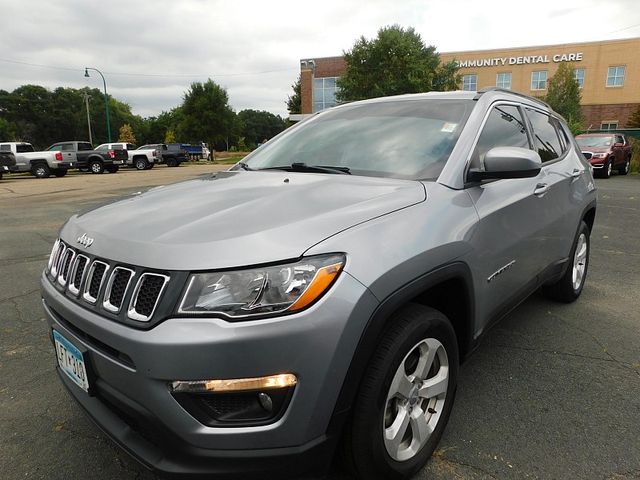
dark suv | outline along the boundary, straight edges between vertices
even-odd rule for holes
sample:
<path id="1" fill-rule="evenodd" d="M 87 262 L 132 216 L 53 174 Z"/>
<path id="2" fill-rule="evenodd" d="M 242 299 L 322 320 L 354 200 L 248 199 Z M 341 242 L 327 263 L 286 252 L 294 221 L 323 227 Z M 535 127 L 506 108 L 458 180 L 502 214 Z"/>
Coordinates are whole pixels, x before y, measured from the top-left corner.
<path id="1" fill-rule="evenodd" d="M 348 466 L 358 479 L 405 479 L 418 472 L 434 451 L 451 414 L 459 367 L 490 325 L 537 289 L 562 302 L 573 302 L 582 292 L 588 268 L 590 237 L 596 210 L 596 190 L 589 166 L 563 120 L 539 100 L 496 89 L 487 91 L 418 94 L 356 102 L 326 110 L 280 134 L 226 172 L 152 190 L 73 217 L 62 228 L 41 281 L 44 306 L 62 383 L 104 432 L 146 466 L 167 473 L 227 475 L 233 478 L 283 478 L 326 469 L 340 444 Z"/>

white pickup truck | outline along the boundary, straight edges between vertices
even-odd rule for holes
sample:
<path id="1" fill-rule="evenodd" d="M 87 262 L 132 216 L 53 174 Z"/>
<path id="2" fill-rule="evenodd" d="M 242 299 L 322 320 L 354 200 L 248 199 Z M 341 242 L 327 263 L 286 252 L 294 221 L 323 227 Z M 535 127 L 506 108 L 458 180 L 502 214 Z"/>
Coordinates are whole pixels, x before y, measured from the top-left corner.
<path id="1" fill-rule="evenodd" d="M 36 178 L 48 178 L 52 173 L 57 177 L 61 177 L 65 176 L 69 168 L 75 168 L 77 165 L 72 162 L 65 161 L 61 151 L 39 151 L 38 153 L 30 143 L 20 142 L 0 142 L 0 152 L 9 152 L 14 153 L 16 164 L 11 171 L 18 172 L 31 172 Z"/>
<path id="2" fill-rule="evenodd" d="M 158 150 L 154 149 L 136 149 L 135 145 L 128 143 L 119 142 L 117 143 L 108 143 L 102 144 L 95 148 L 96 151 L 119 149 L 126 150 L 128 155 L 128 159 L 126 163 L 129 166 L 134 167 L 138 170 L 145 170 L 153 168 L 155 164 L 160 162 L 160 156 Z"/>

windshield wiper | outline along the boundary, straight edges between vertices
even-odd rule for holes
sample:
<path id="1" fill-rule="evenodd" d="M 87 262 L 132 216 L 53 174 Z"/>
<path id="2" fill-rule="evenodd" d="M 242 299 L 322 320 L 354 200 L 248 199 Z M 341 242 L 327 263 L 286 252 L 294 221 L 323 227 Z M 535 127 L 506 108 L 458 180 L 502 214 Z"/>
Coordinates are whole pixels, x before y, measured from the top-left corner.
<path id="1" fill-rule="evenodd" d="M 310 165 L 301 162 L 295 162 L 290 165 L 270 167 L 263 168 L 258 170 L 280 170 L 298 172 L 313 172 L 320 173 L 343 174 L 351 174 L 349 167 L 342 166 Z"/>
<path id="2" fill-rule="evenodd" d="M 244 170 L 248 171 L 252 171 L 253 169 L 249 167 L 246 163 L 242 162 L 238 162 L 237 166 L 238 165 Z"/>

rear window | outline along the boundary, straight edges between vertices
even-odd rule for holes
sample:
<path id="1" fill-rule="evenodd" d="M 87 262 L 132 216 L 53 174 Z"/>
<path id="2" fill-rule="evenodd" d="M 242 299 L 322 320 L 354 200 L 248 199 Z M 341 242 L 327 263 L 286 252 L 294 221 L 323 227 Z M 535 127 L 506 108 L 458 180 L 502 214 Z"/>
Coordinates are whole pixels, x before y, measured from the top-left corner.
<path id="1" fill-rule="evenodd" d="M 312 165 L 346 167 L 354 174 L 400 178 L 419 179 L 437 178 L 444 167 L 475 104 L 474 100 L 448 99 L 418 99 L 356 104 L 326 111 L 292 129 L 283 136 L 264 145 L 245 161 L 250 168 L 258 169 L 289 166 L 297 162 Z"/>

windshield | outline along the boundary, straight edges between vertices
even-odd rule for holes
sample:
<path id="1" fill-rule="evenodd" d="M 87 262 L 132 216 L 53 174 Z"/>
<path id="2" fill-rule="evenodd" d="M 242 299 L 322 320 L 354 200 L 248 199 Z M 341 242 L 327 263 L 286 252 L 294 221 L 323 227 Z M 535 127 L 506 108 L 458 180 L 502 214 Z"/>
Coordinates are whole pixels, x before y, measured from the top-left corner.
<path id="1" fill-rule="evenodd" d="M 336 166 L 348 168 L 352 174 L 418 179 L 436 178 L 442 170 L 475 103 L 471 100 L 419 99 L 389 101 L 348 106 L 327 111 L 292 129 L 277 139 L 259 148 L 243 162 L 251 169 L 263 169 L 302 163 L 311 166 Z"/>
<path id="2" fill-rule="evenodd" d="M 591 137 L 585 136 L 576 137 L 576 141 L 580 147 L 607 147 L 612 144 L 613 138 L 608 136 L 595 136 Z"/>

